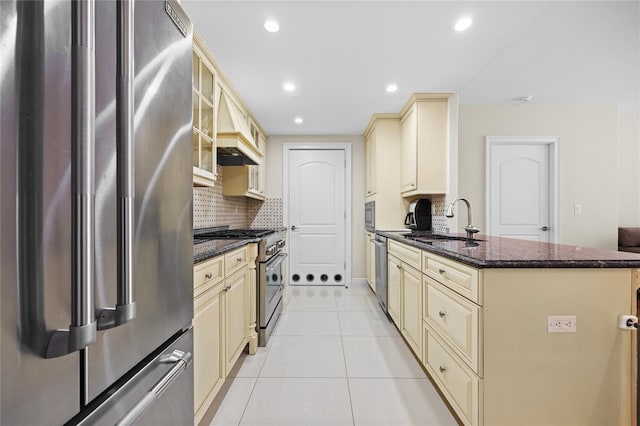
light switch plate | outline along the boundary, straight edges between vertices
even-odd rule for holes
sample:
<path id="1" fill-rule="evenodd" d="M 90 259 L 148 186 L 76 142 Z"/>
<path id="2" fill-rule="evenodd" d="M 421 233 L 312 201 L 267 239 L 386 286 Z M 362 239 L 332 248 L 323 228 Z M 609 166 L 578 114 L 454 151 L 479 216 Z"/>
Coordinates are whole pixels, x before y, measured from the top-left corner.
<path id="1" fill-rule="evenodd" d="M 576 333 L 577 321 L 575 315 L 565 315 L 563 316 L 548 316 L 547 329 L 548 333 Z"/>

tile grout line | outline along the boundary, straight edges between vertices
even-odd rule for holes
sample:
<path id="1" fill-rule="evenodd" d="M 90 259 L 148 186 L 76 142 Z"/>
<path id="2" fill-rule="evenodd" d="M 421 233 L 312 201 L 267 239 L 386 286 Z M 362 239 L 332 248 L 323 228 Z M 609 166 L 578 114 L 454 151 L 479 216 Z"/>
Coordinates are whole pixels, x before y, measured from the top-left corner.
<path id="1" fill-rule="evenodd" d="M 337 298 L 334 290 L 334 295 L 335 299 L 338 318 L 338 325 L 340 333 L 340 340 L 342 351 L 345 370 L 345 378 L 347 386 L 347 390 L 349 398 L 349 404 L 351 412 L 352 424 L 355 426 L 355 415 L 353 406 L 353 402 L 349 378 L 349 374 L 347 366 L 346 355 L 344 347 L 344 343 L 343 339 L 342 328 L 340 318 L 340 313 L 338 309 L 337 302 Z"/>

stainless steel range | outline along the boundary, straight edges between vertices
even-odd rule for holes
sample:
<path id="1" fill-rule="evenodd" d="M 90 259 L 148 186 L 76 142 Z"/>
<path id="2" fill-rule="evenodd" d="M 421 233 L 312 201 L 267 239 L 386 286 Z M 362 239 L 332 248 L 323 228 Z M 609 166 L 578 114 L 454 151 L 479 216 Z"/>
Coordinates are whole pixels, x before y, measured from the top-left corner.
<path id="1" fill-rule="evenodd" d="M 261 238 L 258 244 L 257 271 L 257 320 L 258 346 L 265 346 L 277 322 L 283 306 L 282 300 L 286 274 L 284 261 L 288 254 L 283 251 L 286 245 L 286 231 L 269 229 L 240 229 L 214 228 L 203 230 L 195 230 L 194 235 L 194 240 L 229 239 L 252 239 Z"/>
<path id="2" fill-rule="evenodd" d="M 264 237 L 259 245 L 258 258 L 258 274 L 257 309 L 258 345 L 265 347 L 273 331 L 283 307 L 283 303 L 284 277 L 286 277 L 284 261 L 287 255 L 284 250 L 286 244 L 285 235 L 285 231 L 278 231 Z"/>

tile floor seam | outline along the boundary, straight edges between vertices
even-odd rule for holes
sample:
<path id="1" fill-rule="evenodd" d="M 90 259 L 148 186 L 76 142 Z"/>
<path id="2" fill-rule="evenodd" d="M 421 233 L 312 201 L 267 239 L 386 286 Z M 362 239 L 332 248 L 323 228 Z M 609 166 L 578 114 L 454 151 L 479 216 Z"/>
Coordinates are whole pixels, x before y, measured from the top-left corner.
<path id="1" fill-rule="evenodd" d="M 288 383 L 285 387 L 294 386 L 290 383 L 297 383 L 327 381 L 334 381 L 343 383 L 337 390 L 341 396 L 332 398 L 333 403 L 342 410 L 341 421 L 333 417 L 333 424 L 356 425 L 379 424 L 383 417 L 371 416 L 381 405 L 385 406 L 388 401 L 379 395 L 383 395 L 403 383 L 401 389 L 424 389 L 422 384 L 417 388 L 410 383 L 426 383 L 432 386 L 427 376 L 414 377 L 402 369 L 392 368 L 393 376 L 388 375 L 381 370 L 364 371 L 359 364 L 360 350 L 354 352 L 354 348 L 358 348 L 363 345 L 369 348 L 365 354 L 369 357 L 377 354 L 368 352 L 376 347 L 373 341 L 380 341 L 385 352 L 397 343 L 404 343 L 401 335 L 396 328 L 393 335 L 378 335 L 379 327 L 387 327 L 379 322 L 381 318 L 370 305 L 372 291 L 367 285 L 365 294 L 365 287 L 358 285 L 353 285 L 349 287 L 335 286 L 333 294 L 336 311 L 314 310 L 314 307 L 327 303 L 318 297 L 318 292 L 314 290 L 298 299 L 300 311 L 289 311 L 293 298 L 283 301 L 282 315 L 293 314 L 293 323 L 290 316 L 286 321 L 277 321 L 272 339 L 269 343 L 264 359 L 258 369 L 248 397 L 242 404 L 242 413 L 237 422 L 238 426 L 243 425 L 242 421 L 257 425 L 262 424 L 258 419 L 265 415 L 272 420 L 276 419 L 276 423 L 268 424 L 288 424 L 285 419 L 289 417 L 289 412 L 292 408 L 299 416 L 300 411 L 289 404 L 285 404 L 283 414 L 273 417 L 272 407 L 263 413 L 263 408 L 256 411 L 258 400 L 276 391 L 273 387 L 274 382 Z M 276 352 L 272 352 L 273 344 L 283 343 L 291 337 L 291 341 L 301 337 L 308 337 L 317 341 L 332 340 L 331 349 L 324 350 L 324 344 L 316 342 L 314 353 L 322 358 L 330 355 L 338 361 L 337 343 L 339 342 L 342 353 L 342 362 L 344 366 L 344 376 L 335 374 L 335 369 L 330 376 L 317 375 L 309 376 L 299 376 L 308 370 L 289 370 L 295 377 L 278 374 L 278 376 L 262 377 L 268 360 L 272 363 L 279 361 L 283 348 L 278 345 Z M 432 408 L 427 409 L 426 418 L 422 412 L 423 408 L 416 408 L 416 401 L 421 401 L 413 397 L 409 399 L 411 407 L 404 404 L 405 399 L 399 406 L 396 401 L 398 397 L 392 392 L 395 414 L 409 425 L 424 424 L 432 424 L 436 417 L 430 417 L 439 411 Z M 329 327 L 314 327 L 314 331 L 330 331 L 334 334 L 279 334 L 288 330 L 302 333 L 301 329 L 295 326 L 296 321 L 328 321 Z M 300 400 L 315 406 L 314 412 L 318 419 L 325 419 L 326 414 L 318 403 L 325 398 L 321 392 L 311 402 L 302 395 Z M 347 357 L 352 361 L 352 366 L 357 376 L 350 375 L 348 370 Z M 375 396 L 369 395 L 371 387 L 378 390 Z M 369 318 L 369 323 L 358 318 L 355 322 L 352 317 Z M 442 417 L 438 414 L 437 418 L 446 422 L 449 416 Z M 390 354 L 394 360 L 398 351 L 392 350 Z M 351 335 L 344 335 L 354 331 L 365 334 Z M 299 398 L 300 393 L 290 395 L 294 399 Z M 338 323 L 334 325 L 334 317 L 329 312 L 334 313 Z M 310 313 L 322 313 L 318 316 L 308 315 Z M 375 327 L 377 331 L 373 335 L 369 334 Z M 358 294 L 349 293 L 350 288 Z M 337 296 L 336 292 L 344 291 L 341 295 Z M 412 355 L 412 362 L 418 362 Z M 367 344 L 366 340 L 370 340 L 373 344 Z M 317 389 L 315 383 L 311 389 Z M 423 423 L 427 418 L 430 423 Z M 311 423 L 302 423 L 298 421 L 298 425 Z M 286 375 L 287 369 L 282 370 Z M 404 377 L 397 377 L 400 373 Z M 422 404 L 429 400 L 422 400 Z M 303 285 L 299 288 L 304 291 Z M 293 329 L 289 326 L 294 323 Z M 343 300 L 337 300 L 343 296 Z M 283 422 L 277 422 L 281 418 Z M 313 374 L 313 370 L 308 371 Z"/>
<path id="2" fill-rule="evenodd" d="M 340 333 L 340 341 L 342 350 L 343 360 L 345 368 L 345 372 L 347 387 L 347 391 L 349 398 L 349 408 L 350 406 L 352 425 L 356 426 L 355 425 L 355 415 L 353 405 L 353 400 L 350 387 L 349 376 L 347 365 L 346 355 L 345 351 L 342 330 L 342 325 L 340 319 L 340 312 L 338 307 L 337 296 L 336 299 L 336 307 L 338 315 L 338 325 Z"/>
<path id="3" fill-rule="evenodd" d="M 247 399 L 241 415 L 239 420 L 237 426 L 240 426 L 245 415 L 247 408 L 252 397 L 256 386 L 259 379 L 259 376 L 254 382 L 250 393 L 248 398 Z"/>

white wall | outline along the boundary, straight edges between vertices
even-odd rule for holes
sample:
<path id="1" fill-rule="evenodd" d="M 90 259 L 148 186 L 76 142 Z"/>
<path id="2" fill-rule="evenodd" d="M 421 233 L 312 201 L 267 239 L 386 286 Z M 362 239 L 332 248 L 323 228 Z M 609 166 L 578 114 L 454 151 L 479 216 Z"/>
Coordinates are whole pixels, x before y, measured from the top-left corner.
<path id="1" fill-rule="evenodd" d="M 618 167 L 619 175 L 619 201 L 618 205 L 619 219 L 619 226 L 631 226 L 640 227 L 640 118 L 638 112 L 621 112 L 619 115 L 618 129 L 619 139 L 619 162 Z"/>
<path id="2" fill-rule="evenodd" d="M 459 194 L 469 198 L 474 208 L 474 219 L 482 231 L 486 229 L 485 212 L 485 136 L 560 136 L 560 203 L 559 207 L 561 243 L 608 249 L 617 249 L 617 229 L 620 219 L 640 227 L 638 212 L 640 201 L 638 155 L 639 146 L 637 114 L 619 114 L 616 105 L 552 105 L 519 104 L 515 105 L 461 105 L 459 121 Z M 573 204 L 583 204 L 583 215 L 577 216 L 573 214 Z M 619 185 L 619 181 L 625 180 L 625 185 Z M 618 210 L 625 211 L 619 215 Z"/>
<path id="3" fill-rule="evenodd" d="M 353 136 L 269 136 L 267 143 L 267 151 L 266 156 L 267 160 L 266 197 L 271 198 L 283 198 L 283 143 L 350 143 L 352 147 L 352 222 L 351 275 L 353 279 L 365 277 L 364 240 L 365 233 L 364 224 L 365 175 L 364 170 L 364 137 Z"/>

